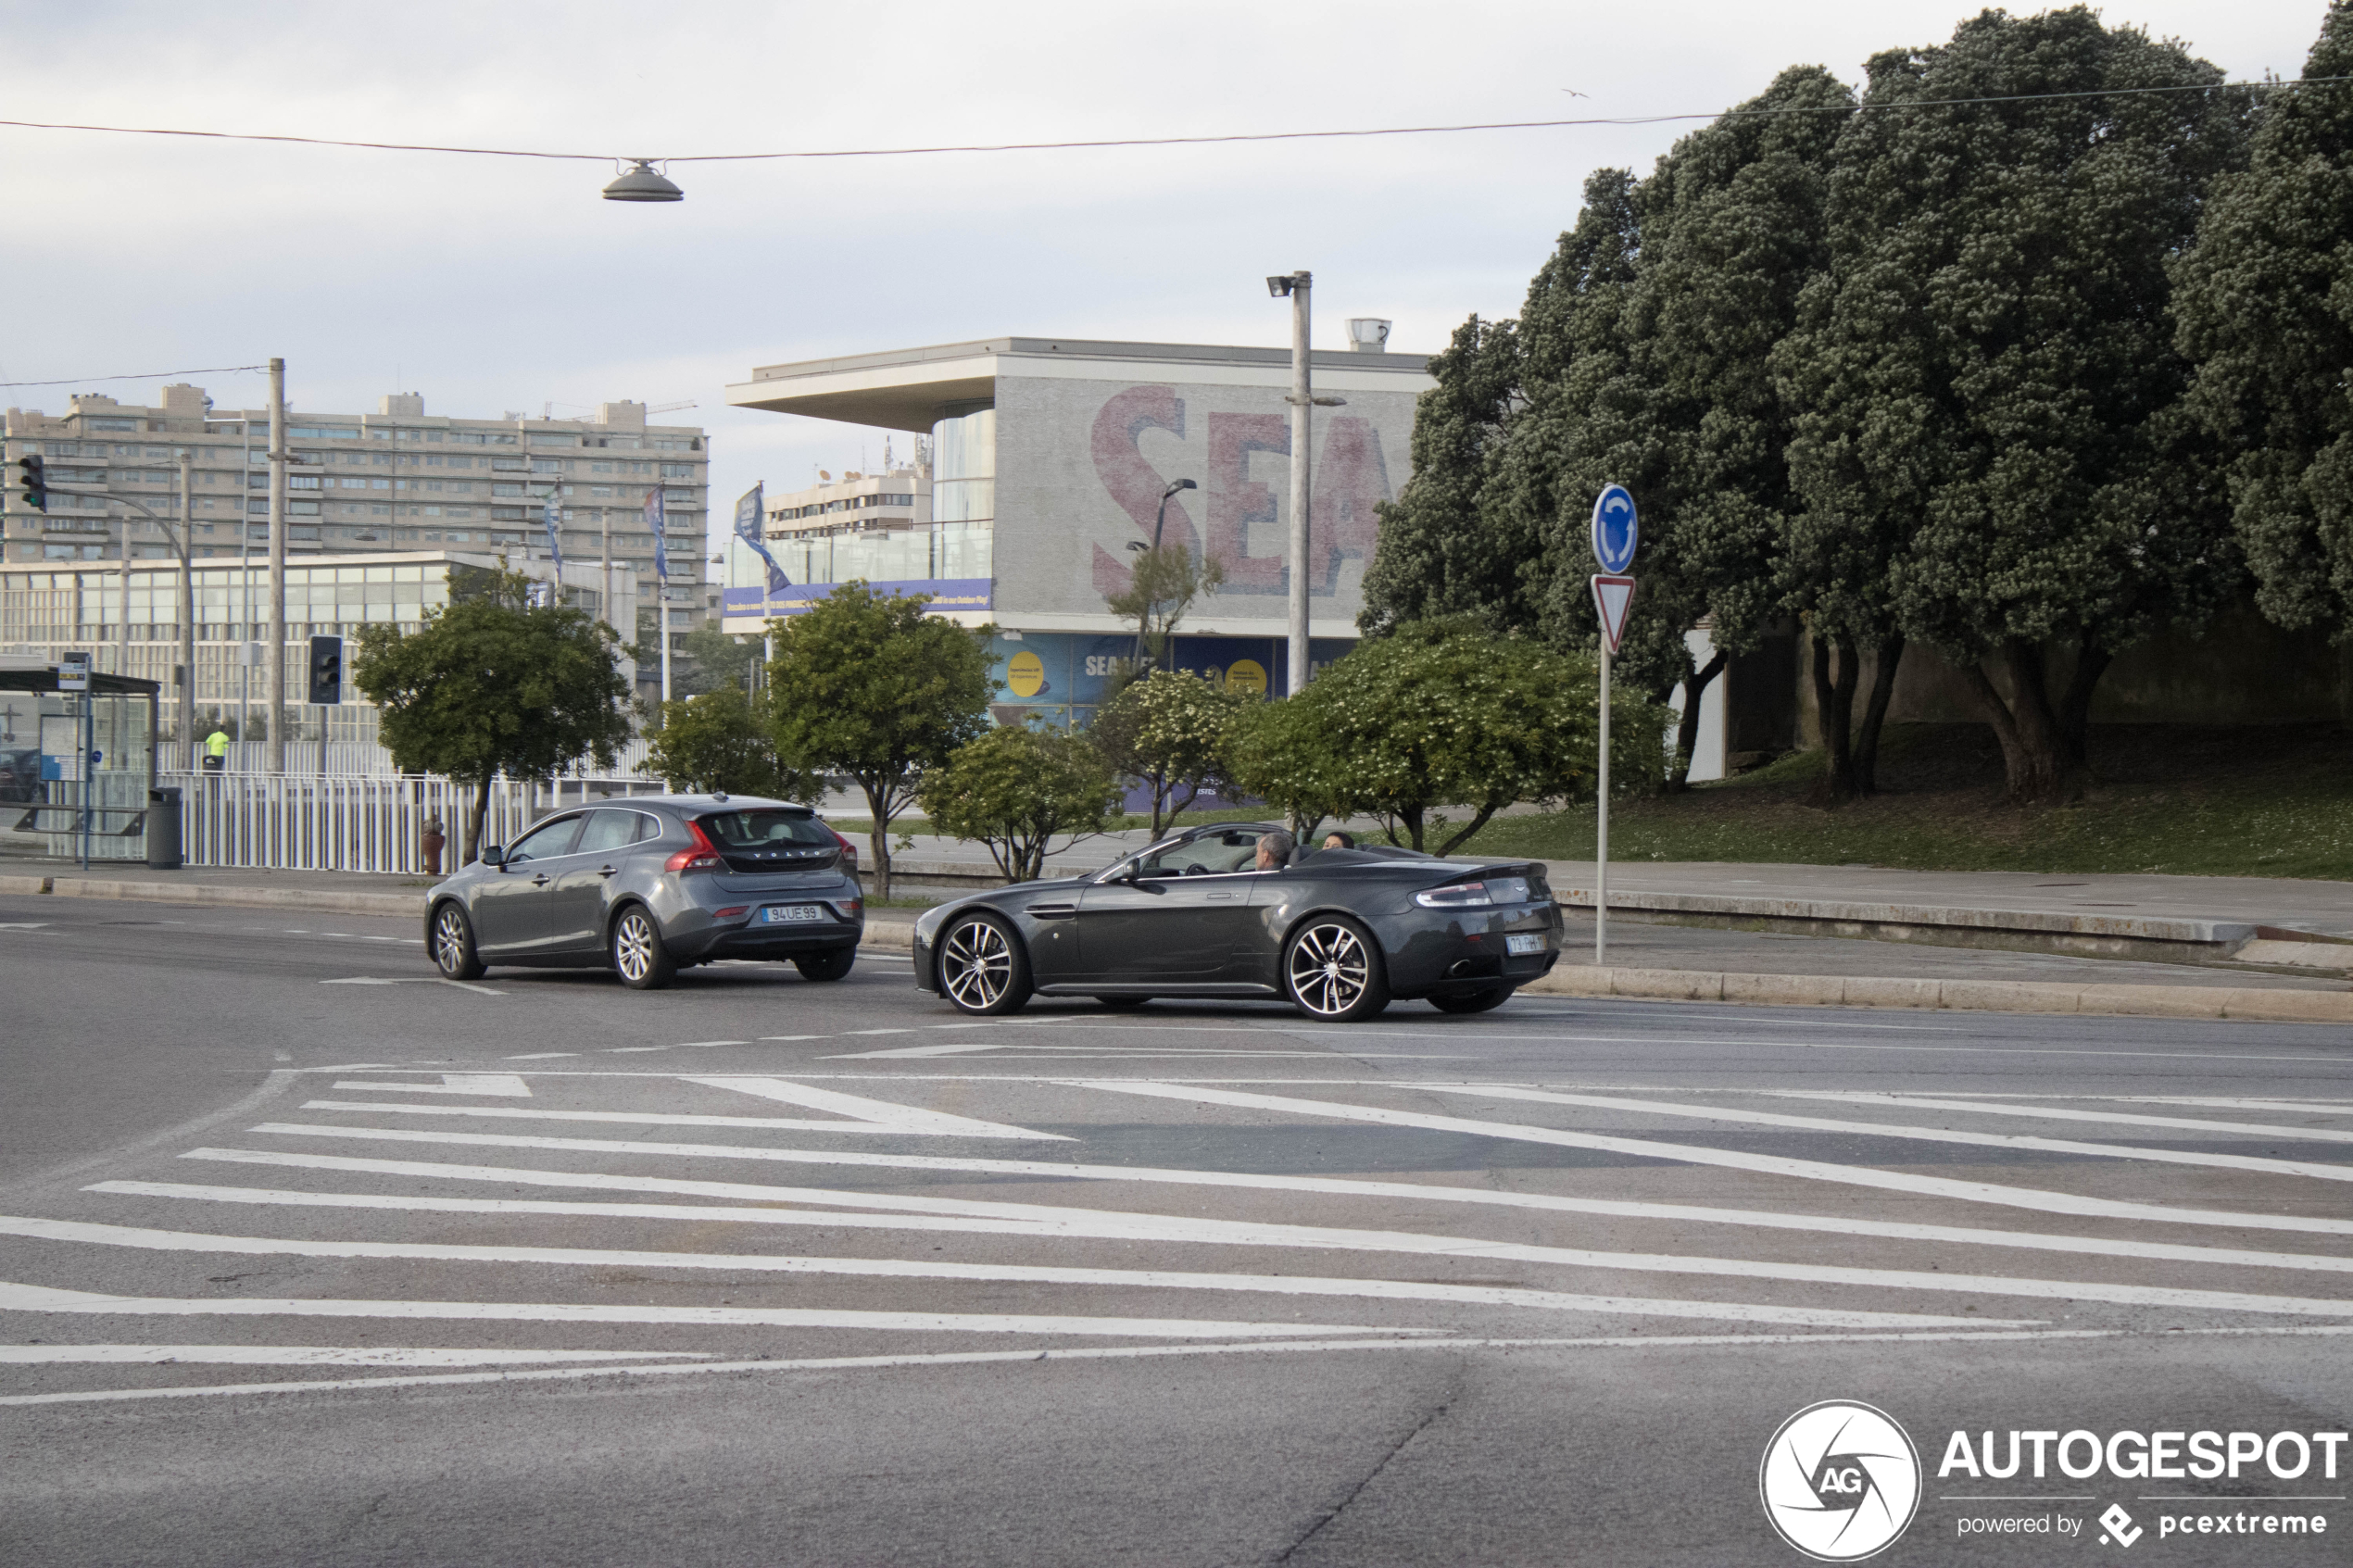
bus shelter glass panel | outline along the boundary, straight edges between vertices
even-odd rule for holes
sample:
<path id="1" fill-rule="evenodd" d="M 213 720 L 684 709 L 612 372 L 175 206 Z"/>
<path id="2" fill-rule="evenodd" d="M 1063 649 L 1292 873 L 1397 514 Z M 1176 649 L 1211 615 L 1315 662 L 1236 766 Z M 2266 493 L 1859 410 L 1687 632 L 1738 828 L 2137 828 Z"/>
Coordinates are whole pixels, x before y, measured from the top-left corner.
<path id="1" fill-rule="evenodd" d="M 152 701 L 145 694 L 62 694 L 52 692 L 0 691 L 0 859 L 79 860 L 86 851 L 91 861 L 144 861 L 153 752 Z"/>

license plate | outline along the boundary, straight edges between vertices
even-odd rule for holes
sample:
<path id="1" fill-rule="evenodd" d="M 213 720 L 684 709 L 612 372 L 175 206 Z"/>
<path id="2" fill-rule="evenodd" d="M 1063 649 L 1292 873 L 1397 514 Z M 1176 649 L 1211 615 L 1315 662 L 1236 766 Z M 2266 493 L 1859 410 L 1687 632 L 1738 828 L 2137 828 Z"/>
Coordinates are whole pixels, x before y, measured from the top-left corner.
<path id="1" fill-rule="evenodd" d="M 1544 947 L 1544 937 L 1540 934 L 1526 935 L 1509 935 L 1506 938 L 1507 956 L 1515 956 L 1541 953 Z"/>
<path id="2" fill-rule="evenodd" d="M 767 906 L 760 911 L 760 921 L 763 923 L 790 923 L 819 922 L 827 920 L 826 909 L 822 905 Z"/>

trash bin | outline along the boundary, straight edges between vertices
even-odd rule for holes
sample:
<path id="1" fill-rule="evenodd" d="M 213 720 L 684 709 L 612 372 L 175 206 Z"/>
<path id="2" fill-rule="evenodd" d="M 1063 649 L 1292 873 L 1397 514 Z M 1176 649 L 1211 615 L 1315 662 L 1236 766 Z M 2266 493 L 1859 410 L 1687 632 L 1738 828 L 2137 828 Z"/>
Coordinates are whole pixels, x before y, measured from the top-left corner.
<path id="1" fill-rule="evenodd" d="M 146 816 L 146 865 L 150 870 L 177 870 L 182 868 L 182 791 L 174 786 L 149 790 Z"/>

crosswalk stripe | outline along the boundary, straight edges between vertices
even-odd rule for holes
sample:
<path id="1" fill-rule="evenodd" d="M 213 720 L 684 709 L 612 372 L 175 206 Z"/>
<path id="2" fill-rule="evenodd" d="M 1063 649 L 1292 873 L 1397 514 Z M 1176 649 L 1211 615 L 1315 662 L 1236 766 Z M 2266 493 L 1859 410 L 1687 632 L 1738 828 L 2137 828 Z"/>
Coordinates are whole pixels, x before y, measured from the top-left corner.
<path id="1" fill-rule="evenodd" d="M 2353 1258 L 1783 1212 L 1333 1177 L 1303 1177 L 1195 1170 L 839 1151 L 815 1151 L 728 1145 L 690 1144 L 263 1123 L 248 1130 L 254 1133 L 460 1147 L 616 1153 L 661 1158 L 689 1158 L 1188 1185 L 1388 1198 L 1762 1228 L 2208 1264 L 2353 1273 Z"/>
<path id="2" fill-rule="evenodd" d="M 1330 1335 L 1422 1335 L 1432 1330 L 1348 1325 L 1033 1314 L 921 1312 L 853 1310 L 468 1301 L 262 1298 L 191 1298 L 126 1297 L 0 1281 L 0 1311 L 59 1313 L 197 1316 L 282 1316 L 411 1320 L 727 1325 L 907 1332 L 963 1332 L 1188 1338 L 1236 1338 Z"/>
<path id="3" fill-rule="evenodd" d="M 808 1132 L 943 1135 L 943 1128 L 930 1122 L 911 1119 L 898 1121 L 786 1119 L 711 1114 L 551 1110 L 532 1108 L 385 1103 L 314 1100 L 306 1102 L 301 1109 L 376 1113 L 657 1125 L 732 1127 Z M 971 1128 L 988 1127 L 989 1131 L 957 1130 L 951 1135 L 1038 1141 L 1072 1141 L 1065 1136 L 973 1122 Z"/>
<path id="4" fill-rule="evenodd" d="M 1399 1085 L 1430 1091 L 1526 1102 L 1567 1105 L 1758 1126 L 1782 1127 L 1850 1135 L 1889 1137 L 1983 1148 L 2019 1149 L 2209 1167 L 2336 1181 L 2353 1181 L 2353 1165 L 2057 1139 L 2030 1135 L 1969 1132 L 1894 1123 L 1862 1123 L 1730 1108 L 1499 1086 L 1419 1084 Z"/>
<path id="5" fill-rule="evenodd" d="M 366 1366 L 514 1366 L 570 1362 L 711 1359 L 705 1353 L 645 1350 L 607 1350 L 236 1345 L 68 1344 L 0 1345 L 0 1365 L 136 1364 L 177 1364 Z"/>
<path id="6" fill-rule="evenodd" d="M 1773 1098 L 1818 1100 L 1852 1105 L 1873 1105 L 1905 1109 L 1963 1111 L 1982 1114 L 2072 1121 L 2096 1123 L 2218 1132 L 2246 1135 L 2320 1142 L 2353 1142 L 2353 1130 L 2290 1127 L 2134 1113 L 2024 1105 L 2013 1101 L 1978 1102 L 1868 1091 L 1769 1090 Z"/>
<path id="7" fill-rule="evenodd" d="M 1442 1302 L 1538 1310 L 1852 1328 L 1998 1325 L 2005 1320 L 1568 1293 L 1539 1289 L 1367 1279 L 745 1254 L 286 1239 L 235 1236 L 0 1216 L 0 1234 L 160 1250 L 229 1254 L 717 1270 L 729 1272 L 1158 1288 Z M 2035 1320 L 2007 1320 L 2013 1326 Z"/>
<path id="8" fill-rule="evenodd" d="M 1663 1141 L 1581 1133 L 1517 1123 L 1425 1114 L 1342 1102 L 1257 1094 L 1162 1082 L 1073 1079 L 1070 1085 L 1103 1091 L 1462 1133 L 1498 1138 L 1602 1150 L 1665 1160 L 1744 1170 L 1806 1180 L 1870 1187 L 2057 1213 L 2161 1223 L 2353 1235 L 2353 1219 L 2172 1208 L 2096 1198 L 2048 1190 L 2017 1187 Z"/>

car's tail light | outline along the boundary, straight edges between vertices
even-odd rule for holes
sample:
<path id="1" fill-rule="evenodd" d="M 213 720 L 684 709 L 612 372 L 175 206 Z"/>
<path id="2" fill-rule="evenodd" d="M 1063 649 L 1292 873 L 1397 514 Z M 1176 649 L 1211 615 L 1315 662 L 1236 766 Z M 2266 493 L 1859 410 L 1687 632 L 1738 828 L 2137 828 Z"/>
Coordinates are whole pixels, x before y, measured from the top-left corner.
<path id="1" fill-rule="evenodd" d="M 854 873 L 858 868 L 858 852 L 854 844 L 837 831 L 828 827 L 828 831 L 833 832 L 840 847 L 840 852 L 844 865 Z"/>
<path id="2" fill-rule="evenodd" d="M 1495 877 L 1479 881 L 1449 884 L 1417 893 L 1415 901 L 1424 907 L 1439 909 L 1468 908 L 1523 904 L 1529 901 L 1529 880 L 1519 877 Z"/>
<path id="3" fill-rule="evenodd" d="M 724 870 L 724 859 L 696 822 L 690 819 L 685 823 L 694 844 L 673 853 L 665 863 L 665 871 L 672 873 Z"/>
<path id="4" fill-rule="evenodd" d="M 858 898 L 834 900 L 834 907 L 840 917 L 846 920 L 860 918 L 862 908 L 862 900 Z"/>

